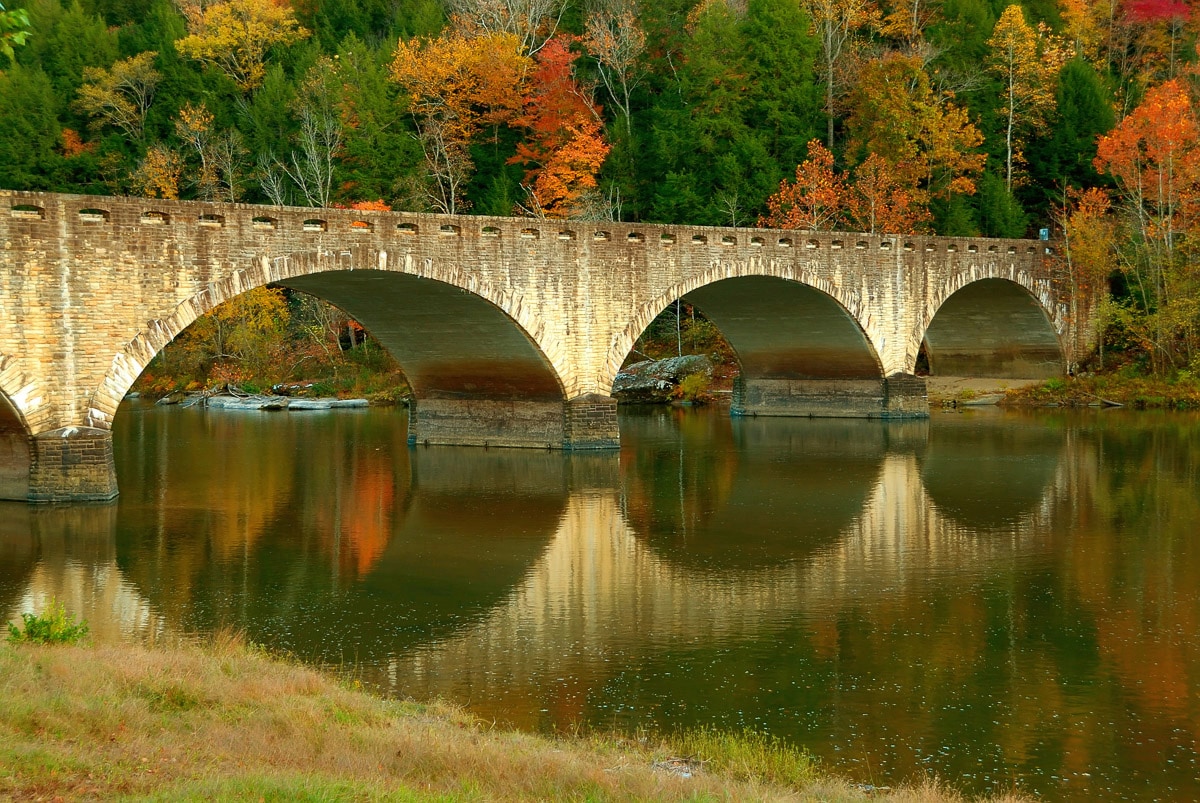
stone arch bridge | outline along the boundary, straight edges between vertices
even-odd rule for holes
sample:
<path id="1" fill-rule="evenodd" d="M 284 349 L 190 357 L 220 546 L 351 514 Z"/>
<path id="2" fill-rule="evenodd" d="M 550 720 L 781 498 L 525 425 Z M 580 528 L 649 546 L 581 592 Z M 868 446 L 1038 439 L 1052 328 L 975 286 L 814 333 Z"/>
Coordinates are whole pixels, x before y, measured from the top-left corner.
<path id="1" fill-rule="evenodd" d="M 658 313 L 681 296 L 701 310 L 726 334 L 742 365 L 732 412 L 751 415 L 915 417 L 928 415 L 924 380 L 913 374 L 923 345 L 933 374 L 1041 378 L 1063 373 L 1087 349 L 1090 311 L 1077 303 L 1044 242 L 855 234 L 309 209 L 0 191 L 0 497 L 43 501 L 110 498 L 116 495 L 110 428 L 121 398 L 153 357 L 196 318 L 239 293 L 273 282 L 329 300 L 360 322 L 395 356 L 414 388 L 409 439 L 419 443 L 578 449 L 615 447 L 619 439 L 612 382 L 638 337 Z"/>

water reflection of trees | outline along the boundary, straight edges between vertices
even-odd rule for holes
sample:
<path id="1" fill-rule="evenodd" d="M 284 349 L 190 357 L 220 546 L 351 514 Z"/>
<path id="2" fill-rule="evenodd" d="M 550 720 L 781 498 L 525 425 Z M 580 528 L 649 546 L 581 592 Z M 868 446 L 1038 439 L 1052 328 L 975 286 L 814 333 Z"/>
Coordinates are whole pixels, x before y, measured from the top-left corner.
<path id="1" fill-rule="evenodd" d="M 562 454 L 462 449 L 409 450 L 399 416 L 389 413 L 266 416 L 153 410 L 126 422 L 130 429 L 118 461 L 124 487 L 137 489 L 121 499 L 120 559 L 125 572 L 177 628 L 204 631 L 223 625 L 239 626 L 255 637 L 321 660 L 369 660 L 374 653 L 433 638 L 467 624 L 509 592 L 543 548 L 562 510 L 566 488 Z"/>

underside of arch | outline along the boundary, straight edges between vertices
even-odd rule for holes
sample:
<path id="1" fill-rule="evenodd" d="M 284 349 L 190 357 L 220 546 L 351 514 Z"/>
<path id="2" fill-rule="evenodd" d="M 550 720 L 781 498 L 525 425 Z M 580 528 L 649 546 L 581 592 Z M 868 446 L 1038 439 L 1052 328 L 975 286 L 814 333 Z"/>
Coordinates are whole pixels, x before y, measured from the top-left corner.
<path id="1" fill-rule="evenodd" d="M 926 331 L 924 340 L 931 374 L 939 376 L 1039 379 L 1061 375 L 1064 370 L 1064 357 L 1057 334 L 1044 309 L 1024 287 L 1007 279 L 982 279 L 958 290 L 941 305 Z"/>
<path id="2" fill-rule="evenodd" d="M 0 393 L 0 500 L 26 500 L 29 495 L 31 460 L 30 438 L 26 427 L 17 410 L 5 394 Z"/>
<path id="3" fill-rule="evenodd" d="M 579 430 L 576 409 L 590 405 L 594 400 L 565 400 L 563 384 L 550 362 L 520 325 L 488 300 L 459 287 L 406 274 L 369 270 L 323 272 L 285 280 L 284 285 L 329 301 L 361 323 L 393 355 L 409 379 L 415 398 L 410 409 L 410 439 L 413 443 L 560 448 L 616 445 L 615 408 L 601 444 Z"/>
<path id="4" fill-rule="evenodd" d="M 689 292 L 683 299 L 697 307 L 721 330 L 739 357 L 741 370 L 733 405 L 734 414 L 830 417 L 883 417 L 927 414 L 922 386 L 914 399 L 909 399 L 914 389 L 884 378 L 880 358 L 858 322 L 831 296 L 805 284 L 773 277 L 727 278 Z"/>

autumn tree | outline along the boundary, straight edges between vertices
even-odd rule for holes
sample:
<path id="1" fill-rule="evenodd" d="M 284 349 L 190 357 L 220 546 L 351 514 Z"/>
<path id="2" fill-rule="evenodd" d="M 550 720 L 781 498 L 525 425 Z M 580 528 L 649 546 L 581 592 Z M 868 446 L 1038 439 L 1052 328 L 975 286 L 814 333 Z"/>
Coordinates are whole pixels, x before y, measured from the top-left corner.
<path id="1" fill-rule="evenodd" d="M 1095 167 L 1113 177 L 1125 210 L 1129 239 L 1121 267 L 1129 275 L 1139 305 L 1146 315 L 1146 337 L 1156 370 L 1161 371 L 1195 355 L 1200 324 L 1200 276 L 1195 263 L 1196 244 L 1188 239 L 1200 213 L 1200 126 L 1184 83 L 1173 79 L 1149 90 L 1141 104 L 1108 134 L 1100 138 Z"/>
<path id="2" fill-rule="evenodd" d="M 827 148 L 834 149 L 834 123 L 836 116 L 835 102 L 840 84 L 844 83 L 839 73 L 849 49 L 857 37 L 878 28 L 880 24 L 880 11 L 872 0 L 804 0 L 804 5 L 811 19 L 811 23 L 819 43 L 825 87 L 825 108 L 827 119 Z"/>
<path id="3" fill-rule="evenodd" d="M 768 212 L 759 219 L 759 225 L 764 227 L 815 230 L 828 230 L 838 227 L 846 211 L 847 191 L 842 177 L 835 171 L 833 155 L 819 140 L 813 139 L 808 146 L 808 157 L 796 168 L 794 181 L 782 180 L 778 191 L 767 200 Z"/>
<path id="4" fill-rule="evenodd" d="M 537 53 L 556 33 L 566 5 L 562 0 L 446 0 L 447 8 L 454 23 L 466 37 L 473 37 L 482 34 L 511 34 L 518 38 L 522 52 L 532 55 Z"/>
<path id="5" fill-rule="evenodd" d="M 530 196 L 530 210 L 552 217 L 566 217 L 571 215 L 582 196 L 597 189 L 596 177 L 610 148 L 602 135 L 599 109 L 573 76 L 572 65 L 576 56 L 569 51 L 570 37 L 560 36 L 549 41 L 535 57 L 536 65 L 530 74 L 525 95 L 523 112 L 513 123 L 529 132 L 527 138 L 518 144 L 516 153 L 509 161 L 528 165 L 525 180 Z"/>
<path id="6" fill-rule="evenodd" d="M 241 294 L 219 305 L 207 314 L 200 317 L 176 338 L 172 356 L 226 381 L 236 381 L 244 378 L 270 376 L 282 379 L 279 354 L 290 318 L 288 305 L 282 290 L 272 287 L 258 287 Z"/>
<path id="7" fill-rule="evenodd" d="M 110 68 L 88 67 L 83 70 L 83 85 L 79 88 L 75 105 L 82 112 L 93 118 L 94 124 L 98 126 L 110 125 L 120 130 L 130 139 L 141 140 L 146 118 L 162 76 L 153 66 L 157 53 L 149 51 L 116 62 Z"/>
<path id="8" fill-rule="evenodd" d="M 632 122 L 631 95 L 645 73 L 642 59 L 646 46 L 646 35 L 639 21 L 636 0 L 598 0 L 587 14 L 584 47 L 596 60 L 598 73 L 608 95 L 621 114 L 627 136 L 632 136 Z"/>
<path id="9" fill-rule="evenodd" d="M 1044 125 L 1048 113 L 1053 107 L 1056 78 L 1068 55 L 1060 42 L 1043 24 L 1034 29 L 1025 20 L 1021 6 L 1015 4 L 1007 7 L 998 21 L 989 40 L 988 68 L 1001 81 L 1003 106 L 1000 111 L 1005 121 L 1005 170 L 1006 188 L 1011 193 L 1015 161 L 1021 160 L 1020 149 L 1025 134 Z"/>
<path id="10" fill-rule="evenodd" d="M 263 83 L 267 53 L 275 46 L 292 44 L 308 37 L 310 33 L 298 24 L 291 6 L 272 0 L 226 0 L 205 4 L 195 0 L 184 0 L 183 10 L 188 22 L 189 35 L 175 43 L 177 50 L 185 56 L 216 68 L 232 79 L 243 92 L 251 92 Z"/>
<path id="11" fill-rule="evenodd" d="M 438 211 L 453 214 L 463 209 L 463 189 L 473 169 L 470 146 L 486 127 L 508 124 L 524 110 L 523 86 L 531 64 L 517 36 L 510 33 L 487 34 L 469 38 L 456 31 L 438 38 L 400 41 L 390 70 L 391 77 L 409 96 L 409 108 L 417 127 L 424 152 L 430 187 L 429 200 Z"/>
<path id="12" fill-rule="evenodd" d="M 974 178 L 983 169 L 985 156 L 977 151 L 984 138 L 970 120 L 966 110 L 956 105 L 947 94 L 935 92 L 919 57 L 890 54 L 866 65 L 860 72 L 860 80 L 851 97 L 851 113 L 847 124 L 851 161 L 865 161 L 870 154 L 876 154 L 890 165 L 898 180 L 918 193 L 913 201 L 919 205 L 958 194 L 972 194 L 975 190 Z"/>
<path id="13" fill-rule="evenodd" d="M 244 164 L 247 153 L 240 132 L 235 128 L 220 133 L 214 129 L 213 115 L 203 102 L 196 106 L 188 102 L 180 111 L 175 121 L 175 132 L 199 162 L 199 169 L 193 174 L 192 181 L 197 188 L 201 198 L 205 200 L 224 200 L 232 203 L 237 201 L 241 190 Z"/>
<path id="14" fill-rule="evenodd" d="M 308 206 L 325 207 L 330 206 L 334 185 L 334 176 L 338 158 L 344 145 L 344 130 L 341 103 L 343 77 L 337 64 L 328 57 L 321 57 L 306 73 L 297 96 L 294 109 L 300 124 L 300 130 L 295 140 L 295 147 L 280 166 L 291 180 Z"/>
<path id="15" fill-rule="evenodd" d="M 1108 193 L 1098 187 L 1081 190 L 1067 187 L 1064 193 L 1061 203 L 1055 206 L 1053 214 L 1062 234 L 1057 260 L 1065 267 L 1071 283 L 1070 310 L 1073 319 L 1078 320 L 1084 306 L 1101 307 L 1107 295 L 1107 280 L 1117 269 L 1117 227 Z M 1097 340 L 1101 362 L 1104 358 L 1104 339 L 1102 331 Z"/>
<path id="16" fill-rule="evenodd" d="M 873 153 L 856 167 L 846 192 L 847 221 L 852 229 L 871 233 L 882 232 L 900 234 L 916 233 L 925 229 L 932 216 L 920 197 L 918 190 L 899 174 L 896 167 L 880 156 Z"/>
<path id="17" fill-rule="evenodd" d="M 148 149 L 146 154 L 140 162 L 132 178 L 134 189 L 146 197 L 153 198 L 178 199 L 184 164 L 178 152 L 162 144 L 154 144 Z"/>

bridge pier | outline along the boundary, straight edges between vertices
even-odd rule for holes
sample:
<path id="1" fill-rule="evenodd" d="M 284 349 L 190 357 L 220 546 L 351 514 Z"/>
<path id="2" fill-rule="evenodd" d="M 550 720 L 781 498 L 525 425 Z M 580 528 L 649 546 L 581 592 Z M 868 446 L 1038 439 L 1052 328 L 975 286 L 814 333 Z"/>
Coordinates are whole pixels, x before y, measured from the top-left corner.
<path id="1" fill-rule="evenodd" d="M 606 449 L 619 447 L 615 398 L 591 394 L 564 402 L 474 398 L 415 398 L 409 403 L 409 445 L 453 445 L 553 449 Z"/>
<path id="2" fill-rule="evenodd" d="M 110 501 L 118 495 L 111 431 L 80 427 L 67 427 L 38 435 L 30 439 L 30 464 L 28 500 L 32 502 L 57 502 Z"/>
<path id="3" fill-rule="evenodd" d="M 734 416 L 774 416 L 852 418 L 927 418 L 929 414 L 925 378 L 898 374 L 884 379 L 820 379 L 739 377 L 735 383 L 731 411 Z"/>

